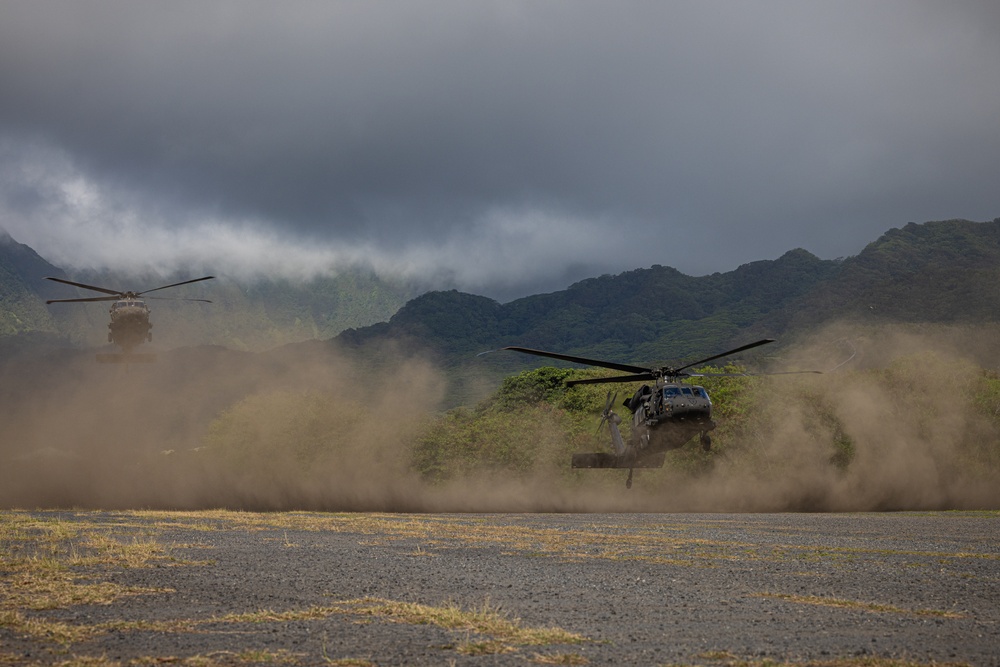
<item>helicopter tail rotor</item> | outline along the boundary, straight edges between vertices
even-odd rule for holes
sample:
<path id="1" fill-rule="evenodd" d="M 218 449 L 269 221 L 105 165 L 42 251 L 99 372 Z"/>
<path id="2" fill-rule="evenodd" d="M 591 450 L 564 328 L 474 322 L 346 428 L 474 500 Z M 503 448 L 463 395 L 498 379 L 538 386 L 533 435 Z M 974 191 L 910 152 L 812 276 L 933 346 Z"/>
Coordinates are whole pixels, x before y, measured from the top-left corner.
<path id="1" fill-rule="evenodd" d="M 618 426 L 622 421 L 620 416 L 612 410 L 612 406 L 617 398 L 618 392 L 613 393 L 609 390 L 597 429 L 598 433 L 606 422 L 609 427 L 612 441 L 612 445 L 615 452 L 614 456 L 619 457 L 623 455 L 626 451 L 626 446 Z"/>
<path id="2" fill-rule="evenodd" d="M 614 397 L 609 389 L 605 404 L 601 414 L 601 419 L 597 428 L 598 433 L 603 426 L 605 422 L 609 421 L 612 417 L 618 417 L 611 409 L 619 393 L 614 392 Z M 620 419 L 619 417 L 615 423 L 620 423 Z"/>

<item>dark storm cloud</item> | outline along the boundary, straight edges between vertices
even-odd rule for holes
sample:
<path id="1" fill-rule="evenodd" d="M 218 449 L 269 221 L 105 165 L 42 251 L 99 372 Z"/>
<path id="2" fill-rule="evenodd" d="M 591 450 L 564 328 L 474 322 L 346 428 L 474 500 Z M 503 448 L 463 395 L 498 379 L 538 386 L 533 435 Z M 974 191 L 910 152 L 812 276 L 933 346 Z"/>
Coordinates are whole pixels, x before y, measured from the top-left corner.
<path id="1" fill-rule="evenodd" d="M 113 262 L 116 246 L 145 247 L 147 260 L 165 268 L 182 261 L 303 274 L 354 261 L 491 294 L 529 292 L 593 272 L 667 263 L 694 274 L 726 269 L 802 246 L 825 258 L 855 253 L 890 226 L 939 218 L 989 219 L 1000 214 L 995 184 L 1000 168 L 1000 12 L 993 3 L 856 2 L 484 3 L 452 2 L 149 3 L 84 1 L 61 3 L 11 2 L 0 9 L 0 174 L 2 226 L 58 261 Z"/>

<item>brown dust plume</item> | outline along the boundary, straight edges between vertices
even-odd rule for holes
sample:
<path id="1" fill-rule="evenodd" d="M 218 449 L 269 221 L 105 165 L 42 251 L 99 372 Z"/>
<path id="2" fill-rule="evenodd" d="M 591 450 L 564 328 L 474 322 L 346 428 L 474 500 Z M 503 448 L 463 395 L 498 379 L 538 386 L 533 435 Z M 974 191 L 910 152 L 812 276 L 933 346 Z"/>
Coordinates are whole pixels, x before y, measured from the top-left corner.
<path id="1" fill-rule="evenodd" d="M 569 455 L 589 448 L 559 409 L 536 407 L 520 432 L 501 418 L 486 422 L 477 436 L 485 441 L 506 437 L 521 448 L 514 467 L 500 460 L 486 460 L 457 442 L 458 474 L 437 478 L 416 472 L 414 452 L 423 434 L 444 424 L 440 406 L 447 387 L 443 373 L 427 360 L 390 349 L 379 351 L 377 369 L 328 343 L 309 342 L 264 353 L 236 352 L 217 347 L 187 348 L 160 353 L 155 364 L 98 364 L 83 350 L 21 357 L 4 362 L 0 392 L 0 505 L 7 507 L 128 508 L 369 511 L 636 512 L 843 511 L 998 508 L 1000 500 L 1000 379 L 988 371 L 995 331 L 941 327 L 884 328 L 862 332 L 842 327 L 829 329 L 792 349 L 781 362 L 799 368 L 834 365 L 829 340 L 849 338 L 858 357 L 832 374 L 755 378 L 739 414 L 719 423 L 714 452 L 704 455 L 695 442 L 669 455 L 663 470 L 637 471 L 633 489 L 624 489 L 625 471 L 569 469 Z"/>

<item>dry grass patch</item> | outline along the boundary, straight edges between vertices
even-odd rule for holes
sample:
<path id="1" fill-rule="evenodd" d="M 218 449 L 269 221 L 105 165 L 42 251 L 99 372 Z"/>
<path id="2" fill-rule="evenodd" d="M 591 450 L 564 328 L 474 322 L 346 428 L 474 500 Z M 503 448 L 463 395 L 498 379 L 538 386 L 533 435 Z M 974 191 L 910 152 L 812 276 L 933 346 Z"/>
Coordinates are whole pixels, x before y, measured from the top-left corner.
<path id="1" fill-rule="evenodd" d="M 125 597 L 143 595 L 171 593 L 174 589 L 125 586 L 108 581 L 99 581 L 97 573 L 112 568 L 140 568 L 158 564 L 177 565 L 186 563 L 172 557 L 162 545 L 145 533 L 114 537 L 112 530 L 133 530 L 116 524 L 109 528 L 106 522 L 88 522 L 89 513 L 80 521 L 57 518 L 39 518 L 26 512 L 0 512 L 0 625 L 23 637 L 66 646 L 89 640 L 112 629 L 145 630 L 178 629 L 180 624 L 112 623 L 91 625 L 71 624 L 51 620 L 29 613 L 85 605 L 109 605 Z M 75 660 L 97 661 L 88 664 L 103 664 L 100 658 L 80 658 Z"/>
<path id="2" fill-rule="evenodd" d="M 303 655 L 282 650 L 276 651 L 249 649 L 241 651 L 218 651 L 203 655 L 196 655 L 184 658 L 180 658 L 172 656 L 145 656 L 131 660 L 128 664 L 134 667 L 146 665 L 161 665 L 166 664 L 181 665 L 185 667 L 221 667 L 225 666 L 263 664 L 269 665 L 280 664 L 299 664 L 305 656 Z"/>
<path id="3" fill-rule="evenodd" d="M 38 640 L 54 642 L 64 646 L 87 640 L 100 633 L 94 627 L 74 625 L 31 616 L 27 616 L 16 610 L 2 610 L 0 614 L 0 627 L 5 627 L 17 634 Z"/>
<path id="4" fill-rule="evenodd" d="M 422 546 L 418 545 L 414 550 L 407 553 L 407 555 L 417 557 L 436 557 L 438 554 L 428 551 L 424 550 Z"/>
<path id="5" fill-rule="evenodd" d="M 140 568 L 145 567 L 153 560 L 170 560 L 164 547 L 154 539 L 134 537 L 130 541 L 118 539 L 103 531 L 92 531 L 87 533 L 82 541 L 82 546 L 90 550 L 94 554 L 88 558 L 79 558 L 70 564 L 77 565 L 93 565 L 98 564 L 119 566 L 123 568 Z"/>
<path id="6" fill-rule="evenodd" d="M 130 596 L 173 592 L 173 589 L 159 588 L 127 587 L 110 582 L 80 583 L 70 571 L 21 567 L 0 581 L 0 608 L 40 610 L 65 608 L 73 605 L 92 604 L 108 605 L 123 597 Z"/>
<path id="7" fill-rule="evenodd" d="M 80 656 L 74 655 L 71 659 L 55 663 L 55 667 L 121 667 L 122 663 L 109 659 L 105 656 Z"/>
<path id="8" fill-rule="evenodd" d="M 381 546 L 403 539 L 420 540 L 424 545 L 445 548 L 452 542 L 464 546 L 499 547 L 505 553 L 571 559 L 636 560 L 658 564 L 687 567 L 712 567 L 721 562 L 757 560 L 778 562 L 792 560 L 812 563 L 825 562 L 836 564 L 858 557 L 887 554 L 940 559 L 999 559 L 995 554 L 915 552 L 860 549 L 836 549 L 795 545 L 766 545 L 736 541 L 693 539 L 686 535 L 687 527 L 657 524 L 638 531 L 623 526 L 621 530 L 584 526 L 572 531 L 540 528 L 516 523 L 499 523 L 479 517 L 448 515 L 441 516 L 364 513 L 323 513 L 311 512 L 265 513 L 223 510 L 189 512 L 167 511 L 132 511 L 115 514 L 106 524 L 116 529 L 127 527 L 149 528 L 150 522 L 157 529 L 277 531 L 283 529 L 285 546 L 297 546 L 289 537 L 289 531 L 323 531 L 365 535 L 371 545 Z M 46 528 L 55 535 L 61 530 L 68 534 L 74 530 L 71 522 L 57 520 Z M 24 514 L 12 522 L 11 530 L 19 530 L 38 522 Z M 0 554 L 4 542 L 0 526 Z M 88 514 L 77 514 L 85 520 Z"/>
<path id="9" fill-rule="evenodd" d="M 212 656 L 223 655 L 239 664 L 254 664 L 258 663 L 271 664 L 297 664 L 304 655 L 282 650 L 273 651 L 258 649 L 248 649 L 238 652 L 221 652 Z"/>
<path id="10" fill-rule="evenodd" d="M 18 609 L 45 610 L 84 604 L 109 604 L 124 596 L 171 592 L 170 589 L 159 589 L 121 586 L 110 582 L 79 583 L 83 576 L 72 571 L 72 567 L 90 567 L 98 565 L 119 565 L 123 567 L 144 567 L 152 560 L 162 558 L 160 547 L 147 541 L 128 543 L 119 542 L 104 535 L 86 535 L 80 539 L 81 531 L 71 533 L 77 542 L 67 545 L 56 541 L 49 542 L 50 536 L 42 535 L 37 550 L 47 555 L 23 554 L 18 557 L 0 555 L 0 570 L 5 574 L 0 580 L 0 609 L 7 610 Z M 31 531 L 27 530 L 24 539 L 30 539 Z"/>
<path id="11" fill-rule="evenodd" d="M 226 529 L 304 531 L 321 531 L 359 534 L 366 537 L 362 545 L 384 546 L 398 540 L 411 539 L 444 549 L 451 541 L 465 546 L 502 547 L 509 553 L 542 557 L 621 559 L 625 558 L 686 566 L 701 565 L 712 559 L 731 560 L 735 556 L 722 552 L 716 544 L 666 534 L 618 532 L 614 533 L 592 530 L 568 531 L 528 526 L 501 524 L 476 517 L 381 514 L 377 513 L 259 513 L 221 510 L 190 512 L 138 512 L 132 513 L 166 526 L 199 530 Z"/>
<path id="12" fill-rule="evenodd" d="M 140 535 L 116 537 L 111 533 L 123 530 L 120 524 L 109 526 L 98 521 L 67 521 L 59 519 L 39 519 L 16 512 L 0 512 L 0 566 L 7 570 L 28 560 L 35 560 L 34 567 L 47 561 L 55 567 L 112 565 L 127 568 L 147 567 L 152 562 L 170 564 L 189 564 L 171 556 L 163 545 L 157 541 L 145 525 Z"/>
<path id="13" fill-rule="evenodd" d="M 529 658 L 530 661 L 538 664 L 553 665 L 585 665 L 589 664 L 589 660 L 583 656 L 573 653 L 565 654 L 536 654 Z"/>
<path id="14" fill-rule="evenodd" d="M 460 643 L 454 647 L 456 651 L 464 655 L 470 655 L 474 656 L 483 655 L 495 655 L 517 651 L 515 647 L 496 639 L 487 639 L 478 641 L 471 641 Z"/>
<path id="15" fill-rule="evenodd" d="M 129 512 L 128 517 L 149 519 L 158 527 L 198 530 L 284 531 L 284 544 L 293 546 L 288 531 L 322 531 L 365 535 L 365 545 L 382 546 L 403 539 L 421 540 L 424 547 L 447 548 L 450 542 L 466 546 L 499 547 L 504 553 L 570 559 L 632 560 L 684 567 L 712 567 L 721 562 L 757 560 L 779 562 L 789 560 L 840 563 L 865 555 L 906 555 L 922 558 L 966 559 L 975 558 L 998 559 L 992 554 L 910 552 L 861 549 L 841 549 L 795 545 L 763 545 L 739 541 L 709 540 L 688 537 L 684 531 L 663 523 L 638 531 L 624 527 L 620 530 L 582 526 L 572 531 L 498 522 L 479 517 L 411 515 L 368 513 L 319 513 L 309 512 L 269 513 L 218 510 L 190 512 Z"/>
<path id="16" fill-rule="evenodd" d="M 155 632 L 168 633 L 191 632 L 195 631 L 199 622 L 185 619 L 181 619 L 154 621 L 139 619 L 130 621 L 120 620 L 102 623 L 93 627 L 101 633 L 110 631 L 129 632 Z"/>
<path id="17" fill-rule="evenodd" d="M 365 616 L 385 618 L 397 622 L 418 625 L 430 624 L 449 630 L 472 632 L 489 637 L 506 645 L 580 644 L 589 641 L 586 637 L 558 628 L 530 628 L 522 626 L 519 619 L 511 619 L 497 609 L 485 604 L 480 608 L 467 611 L 450 602 L 440 606 L 432 606 L 416 603 L 395 601 L 376 598 L 364 598 L 337 603 L 345 612 Z M 474 642 L 466 642 L 463 646 L 471 653 Z"/>
<path id="18" fill-rule="evenodd" d="M 734 661 L 739 660 L 739 657 L 727 651 L 721 651 L 717 650 L 715 651 L 708 651 L 698 654 L 697 657 L 703 659 L 715 661 Z"/>
<path id="19" fill-rule="evenodd" d="M 342 613 L 342 607 L 318 607 L 314 606 L 303 610 L 293 610 L 278 612 L 271 610 L 263 610 L 238 614 L 229 614 L 202 621 L 200 623 L 249 623 L 253 624 L 268 623 L 278 623 L 295 621 L 324 619 L 334 614 Z"/>
<path id="20" fill-rule="evenodd" d="M 815 660 L 783 661 L 767 659 L 761 659 L 747 660 L 734 657 L 726 652 L 719 652 L 723 657 L 709 657 L 712 667 L 972 667 L 968 663 L 960 662 L 922 662 L 899 658 L 866 656 Z M 671 664 L 663 667 L 696 667 L 692 664 Z"/>
<path id="21" fill-rule="evenodd" d="M 854 609 L 876 613 L 892 613 L 921 616 L 928 616 L 946 618 L 963 618 L 963 614 L 939 610 L 918 609 L 914 610 L 901 608 L 891 605 L 817 596 L 806 596 L 783 594 L 762 593 L 757 595 L 763 597 L 783 600 L 796 603 L 838 608 Z"/>

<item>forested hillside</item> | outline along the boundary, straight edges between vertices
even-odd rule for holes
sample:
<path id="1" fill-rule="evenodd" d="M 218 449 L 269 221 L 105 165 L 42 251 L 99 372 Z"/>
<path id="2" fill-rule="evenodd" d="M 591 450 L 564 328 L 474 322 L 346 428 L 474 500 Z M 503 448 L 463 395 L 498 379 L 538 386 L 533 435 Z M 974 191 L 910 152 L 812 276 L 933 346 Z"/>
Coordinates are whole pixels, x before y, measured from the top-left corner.
<path id="1" fill-rule="evenodd" d="M 29 247 L 18 243 L 0 228 L 0 336 L 8 336 L 20 333 L 43 331 L 55 331 L 56 323 L 44 303 L 45 298 L 55 298 L 47 295 L 53 291 L 48 287 L 55 284 L 42 280 L 44 276 L 64 277 L 61 271 L 44 260 Z"/>
<path id="2" fill-rule="evenodd" d="M 692 278 L 668 267 L 658 266 L 580 281 L 563 291 L 527 297 L 505 304 L 455 291 L 427 293 L 408 303 L 388 323 L 342 333 L 339 339 L 356 345 L 383 339 L 408 339 L 449 356 L 514 344 L 637 363 L 702 355 L 740 342 L 748 336 L 777 335 L 807 330 L 827 321 L 860 319 L 866 322 L 992 322 L 1000 311 L 1000 221 L 987 222 L 943 221 L 892 229 L 857 256 L 841 260 L 822 260 L 799 248 L 775 260 L 750 263 L 730 272 Z"/>
<path id="3" fill-rule="evenodd" d="M 992 322 L 1000 318 L 1000 218 L 986 223 L 957 220 L 910 224 L 900 229 L 892 229 L 864 249 L 859 255 L 845 259 L 833 279 L 819 284 L 801 299 L 791 303 L 788 309 L 764 320 L 770 330 L 798 329 L 833 319 L 857 321 L 896 322 L 971 323 Z"/>
<path id="4" fill-rule="evenodd" d="M 603 355 L 628 360 L 683 356 L 727 344 L 743 330 L 837 273 L 839 263 L 819 259 L 804 250 L 794 250 L 773 261 L 761 261 L 742 266 L 732 272 L 693 278 L 668 267 L 658 266 L 581 281 L 564 291 L 527 297 L 503 305 L 483 297 L 451 291 L 427 293 L 409 302 L 388 323 L 342 333 L 339 339 L 355 344 L 385 338 L 415 340 L 429 348 L 460 355 L 510 344 L 570 351 L 588 355 Z"/>

